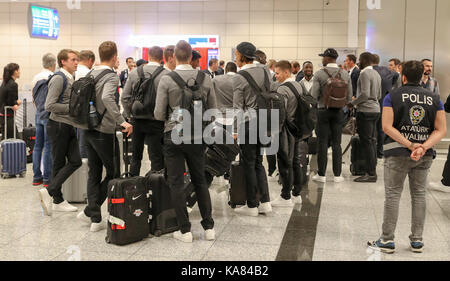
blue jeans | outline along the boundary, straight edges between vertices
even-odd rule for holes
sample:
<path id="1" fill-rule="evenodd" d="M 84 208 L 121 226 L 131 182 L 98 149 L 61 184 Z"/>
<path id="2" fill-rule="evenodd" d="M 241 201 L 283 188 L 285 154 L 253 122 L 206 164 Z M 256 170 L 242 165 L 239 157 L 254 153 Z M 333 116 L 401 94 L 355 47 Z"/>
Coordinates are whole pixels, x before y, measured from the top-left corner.
<path id="1" fill-rule="evenodd" d="M 51 147 L 50 140 L 47 134 L 46 125 L 48 120 L 40 120 L 37 114 L 35 118 L 36 128 L 36 137 L 34 149 L 33 154 L 33 170 L 34 174 L 33 179 L 35 181 L 43 180 L 48 182 L 50 179 L 52 168 L 52 160 Z M 43 155 L 44 174 L 42 174 L 41 167 L 41 163 L 42 153 Z"/>

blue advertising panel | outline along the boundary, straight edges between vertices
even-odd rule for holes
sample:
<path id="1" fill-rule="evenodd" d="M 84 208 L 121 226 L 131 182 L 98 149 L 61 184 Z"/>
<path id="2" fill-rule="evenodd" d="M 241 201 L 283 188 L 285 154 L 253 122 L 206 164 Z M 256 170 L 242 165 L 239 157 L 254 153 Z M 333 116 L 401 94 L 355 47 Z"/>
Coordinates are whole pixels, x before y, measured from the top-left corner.
<path id="1" fill-rule="evenodd" d="M 31 37 L 49 39 L 57 40 L 59 33 L 59 18 L 58 11 L 53 8 L 30 4 L 29 8 L 28 19 L 29 32 Z"/>

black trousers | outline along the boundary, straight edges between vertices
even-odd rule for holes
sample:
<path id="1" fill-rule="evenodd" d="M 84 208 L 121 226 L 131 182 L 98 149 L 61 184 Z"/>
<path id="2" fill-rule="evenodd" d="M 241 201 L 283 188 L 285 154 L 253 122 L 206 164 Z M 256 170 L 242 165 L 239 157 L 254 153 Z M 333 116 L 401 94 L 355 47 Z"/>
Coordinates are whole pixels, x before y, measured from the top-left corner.
<path id="1" fill-rule="evenodd" d="M 329 142 L 331 141 L 333 165 L 333 172 L 335 176 L 340 176 L 342 172 L 342 150 L 341 146 L 342 134 L 342 130 L 344 118 L 344 113 L 342 109 L 318 109 L 318 120 L 316 132 L 318 141 L 318 172 L 319 176 L 325 176 L 327 167 Z"/>
<path id="2" fill-rule="evenodd" d="M 266 157 L 268 164 L 268 174 L 271 175 L 273 174 L 277 167 L 277 155 L 275 154 L 271 155 L 266 155 Z"/>
<path id="3" fill-rule="evenodd" d="M 133 151 L 131 160 L 130 173 L 133 176 L 139 176 L 140 174 L 141 164 L 143 156 L 144 144 L 147 144 L 149 157 L 151 164 L 151 171 L 159 171 L 164 169 L 163 136 L 164 124 L 160 121 L 151 121 L 143 119 L 135 119 L 133 121 L 132 150 Z"/>
<path id="4" fill-rule="evenodd" d="M 61 122 L 57 122 L 49 119 L 47 125 L 47 133 L 50 139 L 52 155 L 53 165 L 52 173 L 49 186 L 47 188 L 49 193 L 53 198 L 55 204 L 58 204 L 64 201 L 62 192 L 61 191 L 63 183 L 82 165 L 77 137 L 75 128 L 72 126 Z"/>
<path id="5" fill-rule="evenodd" d="M 356 116 L 357 126 L 357 131 L 360 138 L 361 146 L 365 156 L 367 165 L 366 166 L 366 173 L 372 176 L 376 176 L 377 154 L 377 122 L 380 116 L 380 113 L 364 112 L 357 112 Z"/>
<path id="6" fill-rule="evenodd" d="M 385 135 L 383 130 L 382 127 L 382 122 L 381 113 L 380 116 L 377 121 L 376 123 L 377 137 L 376 142 L 377 140 L 376 151 L 377 157 L 382 158 L 384 155 L 384 151 L 383 147 Z M 379 108 L 383 108 L 382 106 Z"/>
<path id="7" fill-rule="evenodd" d="M 264 167 L 262 163 L 263 161 L 263 148 L 258 138 L 255 144 L 250 144 L 250 125 L 248 122 L 239 130 L 245 130 L 245 139 L 240 132 L 240 145 L 241 151 L 240 160 L 246 171 L 246 180 L 247 206 L 250 208 L 258 207 L 260 203 L 270 202 L 270 197 L 267 179 L 267 175 Z M 257 200 L 257 193 L 260 193 L 260 201 Z"/>
<path id="8" fill-rule="evenodd" d="M 84 211 L 86 216 L 90 217 L 93 223 L 98 223 L 102 221 L 101 212 L 101 207 L 107 197 L 107 188 L 109 181 L 120 176 L 120 151 L 118 142 L 115 134 L 107 134 L 99 132 L 95 130 L 86 130 L 84 135 L 88 156 L 88 168 L 89 166 L 87 191 L 88 203 Z M 103 166 L 106 170 L 106 176 L 102 181 Z"/>
<path id="9" fill-rule="evenodd" d="M 301 170 L 301 140 L 295 137 L 284 127 L 280 135 L 280 144 L 279 151 L 277 154 L 278 166 L 280 174 L 280 178 L 282 183 L 281 197 L 287 200 L 291 198 L 291 191 L 293 196 L 297 196 L 300 195 L 302 185 L 301 184 L 303 177 Z M 294 189 L 291 188 L 294 186 Z"/>
<path id="10" fill-rule="evenodd" d="M 16 130 L 16 139 L 18 136 L 18 131 L 15 124 L 14 123 L 14 118 L 11 116 L 7 116 L 7 121 L 6 119 L 7 125 L 6 123 L 7 131 L 5 135 L 5 118 L 4 116 L 0 116 L 0 128 L 2 136 L 2 137 L 0 140 L 0 141 L 6 139 L 6 138 L 10 139 L 14 138 L 14 130 Z"/>
<path id="11" fill-rule="evenodd" d="M 445 164 L 442 176 L 443 176 L 442 183 L 447 186 L 450 186 L 450 147 L 449 145 L 449 149 L 446 163 Z"/>
<path id="12" fill-rule="evenodd" d="M 184 181 L 185 163 L 187 163 L 192 182 L 194 186 L 198 204 L 202 218 L 201 224 L 205 230 L 214 228 L 214 221 L 212 217 L 212 211 L 211 200 L 207 182 L 205 178 L 205 169 L 204 148 L 204 144 L 187 144 L 175 145 L 171 140 L 171 132 L 167 132 L 164 137 L 164 154 L 167 165 L 167 171 L 168 181 L 171 191 L 172 201 L 177 217 L 178 224 L 180 228 L 181 233 L 185 233 L 190 232 L 191 226 L 186 206 L 186 194 Z"/>

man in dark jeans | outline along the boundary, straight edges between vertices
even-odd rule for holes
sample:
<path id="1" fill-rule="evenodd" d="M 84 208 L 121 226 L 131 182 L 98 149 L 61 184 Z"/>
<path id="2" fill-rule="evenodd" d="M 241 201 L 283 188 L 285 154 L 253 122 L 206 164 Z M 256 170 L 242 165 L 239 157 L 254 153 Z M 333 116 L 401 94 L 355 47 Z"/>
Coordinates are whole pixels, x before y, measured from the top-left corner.
<path id="1" fill-rule="evenodd" d="M 119 145 L 116 136 L 116 128 L 120 125 L 129 136 L 132 132 L 133 126 L 126 122 L 120 112 L 115 100 L 115 94 L 120 81 L 113 68 L 117 61 L 117 48 L 115 43 L 110 41 L 105 41 L 99 47 L 99 53 L 101 64 L 93 69 L 92 74 L 95 80 L 95 101 L 97 112 L 103 115 L 99 125 L 93 129 L 85 130 L 85 140 L 88 156 L 88 166 L 89 168 L 87 190 L 88 204 L 83 211 L 78 214 L 77 218 L 87 223 L 90 223 L 90 232 L 96 232 L 106 228 L 106 223 L 102 222 L 101 207 L 107 197 L 107 188 L 109 181 L 120 176 L 120 172 Z M 103 166 L 106 170 L 106 177 L 102 180 Z"/>
<path id="2" fill-rule="evenodd" d="M 351 108 L 356 107 L 357 111 L 356 117 L 358 134 L 360 138 L 360 143 L 366 159 L 366 175 L 355 179 L 354 182 L 369 182 L 373 183 L 377 181 L 376 167 L 377 163 L 377 157 L 376 153 L 377 143 L 377 122 L 380 116 L 380 108 L 379 101 L 382 97 L 382 81 L 380 76 L 376 70 L 372 68 L 373 56 L 371 53 L 365 52 L 361 54 L 359 59 L 361 68 L 362 69 L 358 81 L 356 98 L 348 105 Z"/>
<path id="3" fill-rule="evenodd" d="M 439 182 L 430 182 L 429 185 L 430 189 L 439 190 L 437 191 L 446 192 L 450 192 L 450 145 L 449 148 L 446 164 L 445 162 L 444 169 L 442 175 L 442 180 Z M 444 106 L 447 113 L 450 113 L 450 95 L 449 95 L 446 102 Z"/>
<path id="4" fill-rule="evenodd" d="M 127 117 L 132 117 L 132 122 L 134 127 L 132 141 L 132 150 L 133 152 L 131 161 L 130 174 L 133 176 L 140 176 L 141 164 L 143 155 L 144 143 L 148 145 L 148 152 L 151 163 L 151 171 L 158 171 L 164 169 L 163 140 L 164 122 L 157 120 L 153 117 L 153 113 L 145 112 L 139 112 L 136 108 L 140 103 L 134 101 L 132 97 L 133 91 L 135 91 L 140 78 L 138 72 L 141 68 L 133 70 L 130 74 L 122 94 L 122 102 Z M 161 63 L 163 60 L 163 49 L 157 46 L 149 48 L 149 63 L 142 67 L 142 72 L 147 79 L 152 75 L 154 88 L 156 91 L 160 81 L 163 76 L 170 72 L 162 67 Z"/>
<path id="5" fill-rule="evenodd" d="M 316 131 L 318 142 L 318 174 L 313 177 L 313 180 L 324 183 L 326 182 L 326 168 L 327 168 L 329 140 L 331 140 L 334 178 L 334 182 L 338 183 L 345 180 L 341 175 L 342 171 L 342 151 L 341 144 L 344 113 L 342 109 L 338 108 L 325 108 L 323 100 L 323 92 L 330 77 L 323 69 L 315 73 L 313 84 L 311 91 L 311 95 L 318 100 L 318 122 Z M 329 48 L 324 53 L 319 55 L 323 57 L 323 64 L 328 72 L 334 77 L 339 73 L 342 79 L 347 82 L 348 86 L 347 95 L 347 101 L 350 102 L 353 92 L 351 79 L 348 73 L 340 69 L 336 62 L 338 55 L 336 49 Z"/>
<path id="6" fill-rule="evenodd" d="M 180 79 L 184 81 L 176 80 L 180 83 L 184 83 L 191 86 L 195 85 L 197 76 L 204 75 L 204 79 L 199 91 L 198 89 L 195 93 L 200 93 L 204 102 L 205 110 L 216 108 L 216 102 L 214 89 L 212 83 L 211 78 L 203 73 L 193 68 L 190 64 L 192 57 L 192 47 L 185 41 L 179 41 L 175 48 L 176 68 L 173 73 L 162 77 L 158 86 L 154 116 L 158 120 L 165 121 L 164 135 L 164 154 L 167 168 L 168 182 L 171 192 L 173 206 L 174 206 L 180 231 L 174 232 L 173 237 L 176 239 L 186 243 L 192 243 L 193 239 L 186 203 L 186 193 L 184 181 L 185 163 L 187 164 L 193 185 L 194 185 L 202 220 L 201 224 L 205 231 L 205 240 L 215 240 L 214 221 L 212 217 L 212 213 L 211 200 L 205 176 L 204 146 L 202 142 L 202 137 L 194 138 L 192 136 L 184 136 L 181 144 L 172 139 L 172 135 L 177 135 L 179 120 L 176 116 L 181 108 L 181 101 L 180 97 L 184 92 L 175 79 Z"/>
<path id="7" fill-rule="evenodd" d="M 246 177 L 247 205 L 233 210 L 237 213 L 243 215 L 256 217 L 261 213 L 268 213 L 272 212 L 266 172 L 262 163 L 263 159 L 261 150 L 262 146 L 258 137 L 252 143 L 250 140 L 250 133 L 259 136 L 258 128 L 259 122 L 257 115 L 258 106 L 256 100 L 256 95 L 260 94 L 255 91 L 241 72 L 233 77 L 233 105 L 234 109 L 239 111 L 242 118 L 238 118 L 237 130 L 236 140 L 239 136 L 239 141 L 241 148 L 241 160 L 246 172 Z M 264 56 L 261 58 L 261 52 L 256 52 L 256 47 L 252 44 L 248 42 L 242 42 L 236 48 L 236 63 L 240 67 L 241 71 L 245 71 L 257 84 L 260 89 L 264 87 L 272 87 L 269 70 L 260 64 L 253 63 L 257 58 L 259 53 L 259 59 L 264 63 Z M 258 192 L 260 196 L 258 201 L 257 194 Z M 267 80 L 269 85 L 265 85 Z"/>
<path id="8" fill-rule="evenodd" d="M 69 115 L 69 100 L 75 73 L 78 63 L 78 56 L 75 51 L 64 49 L 58 53 L 57 60 L 61 70 L 49 81 L 48 90 L 45 106 L 45 110 L 51 113 L 47 125 L 47 132 L 50 139 L 52 153 L 53 167 L 50 183 L 48 187 L 39 190 L 40 201 L 45 215 L 51 216 L 53 211 L 68 212 L 76 212 L 78 209 L 64 200 L 63 195 L 61 191 L 62 185 L 82 164 L 79 150 L 79 146 L 72 118 Z M 66 86 L 63 92 L 64 84 Z"/>

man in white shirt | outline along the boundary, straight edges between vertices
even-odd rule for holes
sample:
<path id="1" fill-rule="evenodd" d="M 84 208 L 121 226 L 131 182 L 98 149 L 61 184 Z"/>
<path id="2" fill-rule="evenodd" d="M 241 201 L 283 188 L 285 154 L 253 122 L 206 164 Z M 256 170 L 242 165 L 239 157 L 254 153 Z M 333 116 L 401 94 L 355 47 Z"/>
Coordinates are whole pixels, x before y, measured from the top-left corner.
<path id="1" fill-rule="evenodd" d="M 91 70 L 95 62 L 95 54 L 91 51 L 88 50 L 84 50 L 80 52 L 80 61 L 78 65 L 77 71 L 75 73 L 75 81 L 76 81 L 86 76 Z"/>
<path id="2" fill-rule="evenodd" d="M 208 69 L 204 71 L 204 73 L 210 76 L 212 80 L 217 74 L 218 66 L 218 60 L 215 58 L 211 58 L 208 64 L 209 65 Z"/>
<path id="3" fill-rule="evenodd" d="M 36 126 L 35 145 L 33 151 L 33 186 L 37 186 L 41 184 L 45 187 L 48 187 L 50 179 L 52 167 L 52 163 L 51 146 L 49 138 L 47 134 L 46 126 L 48 120 L 42 120 L 38 117 L 40 112 L 36 111 L 35 122 Z M 33 90 L 38 81 L 44 80 L 47 81 L 49 77 L 53 74 L 56 68 L 56 58 L 52 53 L 48 53 L 43 56 L 42 61 L 44 69 L 33 78 L 32 83 L 32 88 Z M 43 164 L 44 166 L 44 172 L 41 171 L 41 162 L 43 156 L 44 158 Z"/>
<path id="4" fill-rule="evenodd" d="M 313 66 L 312 62 L 308 61 L 305 61 L 303 65 L 304 78 L 300 81 L 300 84 L 302 88 L 304 94 L 311 94 L 311 90 L 313 83 Z"/>

